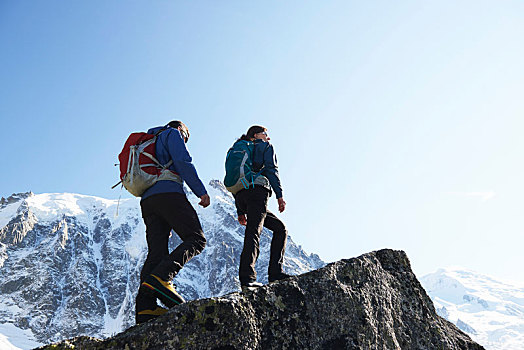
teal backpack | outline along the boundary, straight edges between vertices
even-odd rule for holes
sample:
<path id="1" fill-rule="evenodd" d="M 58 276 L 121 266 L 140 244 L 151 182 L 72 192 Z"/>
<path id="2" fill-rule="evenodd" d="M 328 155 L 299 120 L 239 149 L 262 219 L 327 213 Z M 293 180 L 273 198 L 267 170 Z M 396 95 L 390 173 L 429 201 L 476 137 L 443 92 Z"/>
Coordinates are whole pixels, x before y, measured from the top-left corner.
<path id="1" fill-rule="evenodd" d="M 224 184 L 227 190 L 233 194 L 235 194 L 243 189 L 248 189 L 252 184 L 254 187 L 255 181 L 260 174 L 261 170 L 257 173 L 253 168 L 253 164 L 254 142 L 243 140 L 239 140 L 230 148 L 227 154 L 225 164 L 226 174 L 224 180 Z"/>

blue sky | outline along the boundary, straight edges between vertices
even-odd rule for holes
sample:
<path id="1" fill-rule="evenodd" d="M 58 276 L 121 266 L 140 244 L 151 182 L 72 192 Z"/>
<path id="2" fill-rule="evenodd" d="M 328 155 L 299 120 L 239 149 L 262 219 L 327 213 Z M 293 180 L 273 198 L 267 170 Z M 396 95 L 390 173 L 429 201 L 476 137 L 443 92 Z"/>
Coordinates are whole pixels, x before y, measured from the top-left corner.
<path id="1" fill-rule="evenodd" d="M 3 160 L 0 195 L 5 197 L 14 192 L 71 192 L 118 199 L 119 192 L 109 187 L 118 181 L 117 156 L 128 134 L 179 119 L 188 125 L 192 134 L 188 145 L 202 180 L 222 179 L 225 153 L 235 139 L 253 124 L 266 125 L 279 158 L 287 209 L 282 217 L 295 241 L 330 262 L 386 247 L 406 250 L 416 273 L 422 275 L 443 266 L 458 265 L 502 278 L 522 281 L 524 234 L 523 178 L 524 83 L 524 4 L 520 1 L 272 1 L 256 2 L 234 1 L 125 1 L 5 1 L 0 1 L 0 114 L 2 130 Z M 276 212 L 276 199 L 269 206 Z"/>

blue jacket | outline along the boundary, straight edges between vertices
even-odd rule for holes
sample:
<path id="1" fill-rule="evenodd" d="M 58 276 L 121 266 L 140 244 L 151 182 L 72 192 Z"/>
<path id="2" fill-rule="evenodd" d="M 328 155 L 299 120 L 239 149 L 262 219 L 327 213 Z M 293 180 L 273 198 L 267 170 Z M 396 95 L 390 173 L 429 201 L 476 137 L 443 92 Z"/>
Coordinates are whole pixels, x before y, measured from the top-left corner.
<path id="1" fill-rule="evenodd" d="M 167 164 L 172 158 L 173 164 L 168 169 L 172 170 L 179 174 L 184 181 L 198 198 L 207 193 L 205 188 L 197 173 L 196 169 L 192 163 L 192 159 L 186 147 L 185 143 L 179 130 L 168 126 L 167 129 L 158 135 L 155 152 L 157 160 L 162 164 Z M 184 194 L 183 187 L 184 186 L 174 181 L 164 180 L 156 183 L 144 192 L 142 196 L 142 200 L 152 195 L 162 193 L 176 192 Z M 154 134 L 164 127 L 156 127 L 148 130 L 148 134 Z"/>
<path id="2" fill-rule="evenodd" d="M 277 158 L 272 145 L 268 142 L 264 142 L 263 140 L 257 139 L 254 142 L 255 146 L 254 148 L 253 163 L 253 167 L 257 170 L 263 166 L 261 174 L 267 178 L 271 187 L 275 193 L 277 199 L 282 197 L 283 193 L 278 171 Z"/>

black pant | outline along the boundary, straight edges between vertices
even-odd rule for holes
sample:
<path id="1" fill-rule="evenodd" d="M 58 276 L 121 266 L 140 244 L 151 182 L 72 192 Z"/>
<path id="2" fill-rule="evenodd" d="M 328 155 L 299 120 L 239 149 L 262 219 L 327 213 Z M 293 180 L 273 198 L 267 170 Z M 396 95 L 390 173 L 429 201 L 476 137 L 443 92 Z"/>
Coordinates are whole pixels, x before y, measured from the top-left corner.
<path id="1" fill-rule="evenodd" d="M 282 272 L 283 263 L 287 238 L 287 231 L 285 225 L 274 214 L 267 210 L 267 204 L 269 196 L 269 191 L 261 186 L 256 186 L 252 188 L 238 192 L 235 199 L 239 208 L 247 214 L 247 223 L 245 231 L 244 245 L 240 260 L 239 277 L 242 284 L 256 280 L 255 264 L 259 254 L 259 244 L 261 231 L 263 226 L 274 232 L 271 244 L 268 271 L 268 276 L 276 276 Z"/>
<path id="2" fill-rule="evenodd" d="M 202 228 L 196 212 L 183 193 L 164 193 L 154 195 L 141 201 L 142 214 L 146 227 L 146 237 L 148 248 L 148 254 L 140 275 L 141 282 L 151 273 L 166 281 L 171 281 L 185 264 L 204 249 L 206 242 Z M 168 251 L 168 241 L 172 228 L 183 241 L 179 246 L 170 253 Z"/>

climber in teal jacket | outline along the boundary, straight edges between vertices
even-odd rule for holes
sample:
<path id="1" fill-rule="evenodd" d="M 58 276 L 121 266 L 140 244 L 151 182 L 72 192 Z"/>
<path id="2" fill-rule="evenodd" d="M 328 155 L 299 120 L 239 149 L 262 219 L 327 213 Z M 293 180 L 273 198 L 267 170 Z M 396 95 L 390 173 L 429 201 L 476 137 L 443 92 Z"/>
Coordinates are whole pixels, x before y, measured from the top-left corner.
<path id="1" fill-rule="evenodd" d="M 271 283 L 291 276 L 283 272 L 283 266 L 287 234 L 287 230 L 283 222 L 267 209 L 267 203 L 269 198 L 274 190 L 278 202 L 279 212 L 284 212 L 286 205 L 278 172 L 277 159 L 273 147 L 269 142 L 269 138 L 265 127 L 255 125 L 249 128 L 246 134 L 242 135 L 239 140 L 254 141 L 254 148 L 252 156 L 253 169 L 261 174 L 256 179 L 247 189 L 242 189 L 234 195 L 238 216 L 239 223 L 246 226 L 243 249 L 240 257 L 239 278 L 242 287 L 256 287 L 261 285 L 256 279 L 255 264 L 259 255 L 259 242 L 263 225 L 273 232 L 268 270 L 268 279 Z"/>

